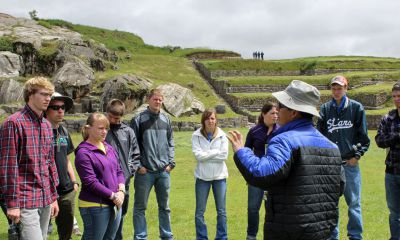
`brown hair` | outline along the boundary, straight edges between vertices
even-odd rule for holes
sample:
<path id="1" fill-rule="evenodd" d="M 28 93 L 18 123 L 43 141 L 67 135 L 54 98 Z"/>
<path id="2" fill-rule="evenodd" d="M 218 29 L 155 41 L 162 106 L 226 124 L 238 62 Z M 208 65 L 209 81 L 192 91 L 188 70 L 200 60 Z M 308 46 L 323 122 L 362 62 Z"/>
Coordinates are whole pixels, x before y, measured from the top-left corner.
<path id="1" fill-rule="evenodd" d="M 269 112 L 272 108 L 277 108 L 277 105 L 276 104 L 271 102 L 268 102 L 264 104 L 261 110 L 261 112 L 258 118 L 258 122 L 256 123 L 260 124 L 264 124 L 264 119 L 263 114 L 265 114 Z"/>
<path id="2" fill-rule="evenodd" d="M 149 99 L 154 95 L 159 95 L 163 97 L 164 97 L 164 96 L 161 90 L 156 88 L 152 89 L 151 89 L 147 95 L 147 99 Z"/>
<path id="3" fill-rule="evenodd" d="M 55 90 L 54 91 L 54 86 L 47 78 L 43 77 L 34 77 L 30 79 L 25 83 L 23 93 L 24 100 L 27 104 L 30 96 L 34 94 L 40 89 L 45 89 L 51 93 L 49 94 L 53 94 Z"/>
<path id="4" fill-rule="evenodd" d="M 110 125 L 106 116 L 103 114 L 99 112 L 94 112 L 89 115 L 86 122 L 86 125 L 82 126 L 82 136 L 84 141 L 86 141 L 89 137 L 87 130 L 89 127 L 93 126 L 94 123 L 98 121 L 105 124 L 105 125 L 108 130 Z"/>
<path id="5" fill-rule="evenodd" d="M 215 115 L 216 121 L 216 127 L 213 134 L 215 137 L 217 130 L 216 132 L 217 128 L 218 121 L 217 118 L 217 114 L 215 109 L 209 108 L 211 109 L 206 109 L 203 113 L 201 117 L 201 132 L 203 136 L 207 138 L 207 133 L 205 129 L 205 121 L 213 114 Z"/>
<path id="6" fill-rule="evenodd" d="M 392 89 L 392 93 L 394 91 L 400 91 L 400 81 L 398 82 L 397 82 L 393 85 Z"/>
<path id="7" fill-rule="evenodd" d="M 121 100 L 117 99 L 111 99 L 107 105 L 106 110 L 107 113 L 110 113 L 116 116 L 123 116 L 125 113 L 125 105 Z"/>

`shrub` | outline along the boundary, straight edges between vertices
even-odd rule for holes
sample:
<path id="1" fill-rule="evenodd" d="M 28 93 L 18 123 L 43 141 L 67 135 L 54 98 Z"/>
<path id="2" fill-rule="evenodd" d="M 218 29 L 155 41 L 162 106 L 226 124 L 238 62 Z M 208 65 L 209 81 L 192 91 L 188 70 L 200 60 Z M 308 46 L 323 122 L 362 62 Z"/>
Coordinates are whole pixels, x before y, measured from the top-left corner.
<path id="1" fill-rule="evenodd" d="M 9 37 L 0 37 L 0 51 L 13 51 L 13 43 L 11 38 Z"/>

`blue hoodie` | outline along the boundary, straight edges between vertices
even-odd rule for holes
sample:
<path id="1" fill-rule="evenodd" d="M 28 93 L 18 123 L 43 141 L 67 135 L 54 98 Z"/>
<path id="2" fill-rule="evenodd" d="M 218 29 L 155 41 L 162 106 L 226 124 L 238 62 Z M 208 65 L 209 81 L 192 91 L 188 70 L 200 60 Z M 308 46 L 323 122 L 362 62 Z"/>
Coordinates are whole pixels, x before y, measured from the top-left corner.
<path id="1" fill-rule="evenodd" d="M 123 172 L 119 164 L 118 155 L 112 147 L 112 146 L 105 142 L 103 142 L 106 150 L 106 154 L 95 146 L 83 140 L 75 150 L 75 166 L 82 183 L 82 188 L 78 198 L 81 200 L 110 205 L 114 205 L 112 201 L 109 198 L 113 192 L 118 192 L 118 184 L 124 184 L 125 180 Z"/>

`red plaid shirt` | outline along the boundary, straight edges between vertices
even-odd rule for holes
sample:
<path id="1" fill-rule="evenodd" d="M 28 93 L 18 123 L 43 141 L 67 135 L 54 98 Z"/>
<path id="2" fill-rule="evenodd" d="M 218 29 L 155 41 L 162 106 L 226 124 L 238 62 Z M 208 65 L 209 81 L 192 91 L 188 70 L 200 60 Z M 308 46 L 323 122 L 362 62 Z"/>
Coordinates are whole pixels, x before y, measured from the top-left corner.
<path id="1" fill-rule="evenodd" d="M 27 104 L 22 110 L 10 116 L 2 125 L 0 129 L 0 188 L 1 198 L 5 201 L 7 208 L 36 208 L 48 206 L 56 200 L 58 196 L 56 190 L 58 183 L 58 176 L 54 159 L 54 152 L 52 144 L 53 138 L 53 134 L 51 125 L 43 116 L 38 117 Z"/>

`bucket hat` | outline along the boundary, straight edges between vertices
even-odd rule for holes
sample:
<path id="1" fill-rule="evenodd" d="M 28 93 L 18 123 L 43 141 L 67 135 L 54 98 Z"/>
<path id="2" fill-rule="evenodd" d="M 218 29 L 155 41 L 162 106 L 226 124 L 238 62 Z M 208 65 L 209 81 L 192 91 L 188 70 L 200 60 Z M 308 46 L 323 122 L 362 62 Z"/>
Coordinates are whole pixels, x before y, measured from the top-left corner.
<path id="1" fill-rule="evenodd" d="M 309 113 L 315 116 L 320 117 L 319 113 L 316 106 L 320 103 L 320 92 L 313 86 L 309 84 L 299 80 L 293 80 L 285 90 L 277 92 L 271 94 L 281 103 L 291 109 L 302 112 Z"/>
<path id="2" fill-rule="evenodd" d="M 67 111 L 72 108 L 73 104 L 73 102 L 72 98 L 68 97 L 69 96 L 64 96 L 57 92 L 54 92 L 51 97 L 51 101 L 55 100 L 59 100 L 64 102 L 65 106 L 65 111 Z"/>

